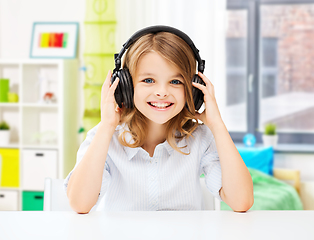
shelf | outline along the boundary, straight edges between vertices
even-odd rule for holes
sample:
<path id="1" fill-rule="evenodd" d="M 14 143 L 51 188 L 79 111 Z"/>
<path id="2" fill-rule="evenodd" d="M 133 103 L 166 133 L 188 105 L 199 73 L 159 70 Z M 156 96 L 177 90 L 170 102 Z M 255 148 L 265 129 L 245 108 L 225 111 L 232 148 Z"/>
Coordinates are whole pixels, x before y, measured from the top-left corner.
<path id="1" fill-rule="evenodd" d="M 0 59 L 0 64 L 3 65 L 11 65 L 28 64 L 40 65 L 51 64 L 57 64 L 62 65 L 64 62 L 64 60 L 60 59 L 33 59 L 27 58 L 29 59 Z M 73 61 L 75 60 L 74 58 Z M 69 61 L 68 59 L 67 61 Z"/>
<path id="2" fill-rule="evenodd" d="M 57 108 L 59 106 L 58 103 L 0 103 L 0 107 L 17 107 L 21 106 L 26 107 L 49 108 Z"/>
<path id="3" fill-rule="evenodd" d="M 1 101 L 0 106 L 1 107 L 18 107 L 19 105 L 19 103 L 2 103 Z"/>
<path id="4" fill-rule="evenodd" d="M 60 68 L 58 68 L 59 64 L 26 64 L 26 63 L 22 65 L 22 76 L 23 80 L 22 95 L 22 102 L 24 103 L 39 104 L 37 103 L 43 104 L 45 94 L 49 93 L 53 93 L 56 103 L 59 99 L 58 92 L 60 82 L 58 77 L 60 72 Z"/>
<path id="5" fill-rule="evenodd" d="M 0 148 L 9 148 L 16 149 L 20 147 L 19 143 L 10 143 L 7 145 L 0 145 Z"/>
<path id="6" fill-rule="evenodd" d="M 17 191 L 22 189 L 19 187 L 0 187 L 0 191 L 3 190 L 14 190 Z"/>
<path id="7" fill-rule="evenodd" d="M 25 107 L 43 108 L 57 108 L 58 106 L 58 104 L 56 103 L 47 104 L 45 103 L 23 103 L 22 106 Z"/>
<path id="8" fill-rule="evenodd" d="M 58 145 L 56 144 L 27 144 L 20 146 L 24 149 L 42 149 L 40 150 L 45 149 L 58 149 Z"/>
<path id="9" fill-rule="evenodd" d="M 3 143 L 0 148 L 2 154 L 1 158 L 2 166 L 0 166 L 3 186 L 0 187 L 0 191 L 18 191 L 15 196 L 18 206 L 17 210 L 22 210 L 23 198 L 23 192 L 27 190 L 36 189 L 42 191 L 44 190 L 44 179 L 47 177 L 64 179 L 73 168 L 75 164 L 77 149 L 77 130 L 79 126 L 77 108 L 79 63 L 77 59 L 61 60 L 63 59 L 23 59 L 9 60 L 0 59 L 0 78 L 9 79 L 9 92 L 18 94 L 18 102 L 0 102 L 0 121 L 6 121 L 10 126 L 10 139 L 8 144 Z M 51 99 L 50 103 L 46 103 L 47 99 Z M 15 185 L 6 183 L 13 181 Z"/>

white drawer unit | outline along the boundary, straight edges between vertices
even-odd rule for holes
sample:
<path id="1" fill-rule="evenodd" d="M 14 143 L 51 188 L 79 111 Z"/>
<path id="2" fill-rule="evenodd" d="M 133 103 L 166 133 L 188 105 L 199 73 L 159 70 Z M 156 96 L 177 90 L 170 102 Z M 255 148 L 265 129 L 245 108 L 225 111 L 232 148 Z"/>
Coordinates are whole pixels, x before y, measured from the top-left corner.
<path id="1" fill-rule="evenodd" d="M 0 211 L 17 211 L 18 209 L 18 191 L 12 190 L 0 190 Z"/>
<path id="2" fill-rule="evenodd" d="M 45 178 L 57 178 L 57 169 L 58 163 L 57 158 L 58 150 L 22 150 L 22 182 L 23 186 L 22 186 L 24 190 L 28 190 L 43 191 L 44 189 L 44 184 Z"/>

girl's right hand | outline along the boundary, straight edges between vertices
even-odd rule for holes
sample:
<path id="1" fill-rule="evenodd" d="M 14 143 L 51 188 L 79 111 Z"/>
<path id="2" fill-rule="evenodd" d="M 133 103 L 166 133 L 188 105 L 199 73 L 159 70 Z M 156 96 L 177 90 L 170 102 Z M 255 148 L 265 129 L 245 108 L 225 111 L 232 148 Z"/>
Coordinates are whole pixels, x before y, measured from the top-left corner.
<path id="1" fill-rule="evenodd" d="M 111 86 L 111 78 L 112 74 L 110 70 L 109 71 L 105 81 L 102 87 L 101 94 L 101 124 L 106 126 L 106 128 L 112 128 L 114 131 L 115 129 L 119 123 L 121 118 L 121 113 L 122 109 L 118 106 L 115 100 L 114 93 L 118 84 L 119 80 L 117 78 Z"/>

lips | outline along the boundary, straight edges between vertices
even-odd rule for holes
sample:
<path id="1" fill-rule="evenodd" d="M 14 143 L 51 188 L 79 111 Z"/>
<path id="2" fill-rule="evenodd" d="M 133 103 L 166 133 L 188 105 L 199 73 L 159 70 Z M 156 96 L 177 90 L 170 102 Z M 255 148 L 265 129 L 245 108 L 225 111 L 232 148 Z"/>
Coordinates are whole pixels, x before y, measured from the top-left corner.
<path id="1" fill-rule="evenodd" d="M 161 109 L 165 109 L 172 106 L 174 103 L 168 102 L 148 102 L 149 105 L 156 108 Z"/>

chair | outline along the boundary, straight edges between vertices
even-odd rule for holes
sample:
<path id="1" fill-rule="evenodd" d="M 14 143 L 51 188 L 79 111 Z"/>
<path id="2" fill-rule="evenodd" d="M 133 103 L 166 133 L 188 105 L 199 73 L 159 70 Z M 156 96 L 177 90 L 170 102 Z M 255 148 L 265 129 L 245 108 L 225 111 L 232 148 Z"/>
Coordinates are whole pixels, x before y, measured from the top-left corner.
<path id="1" fill-rule="evenodd" d="M 284 169 L 274 168 L 273 171 L 273 176 L 278 179 L 280 180 L 287 181 L 287 183 L 291 184 L 290 181 L 294 182 L 292 183 L 293 187 L 295 188 L 299 195 L 300 195 L 300 172 L 299 170 L 289 169 Z"/>
<path id="2" fill-rule="evenodd" d="M 64 180 L 62 179 L 58 179 L 47 178 L 45 179 L 44 194 L 44 211 L 73 211 L 70 206 L 69 203 L 68 199 L 64 190 L 63 185 Z"/>
<path id="3" fill-rule="evenodd" d="M 207 188 L 205 182 L 205 178 L 200 178 L 200 180 L 203 196 L 204 201 L 205 205 L 204 211 L 205 210 L 211 210 L 220 211 L 220 201 L 211 194 Z"/>

